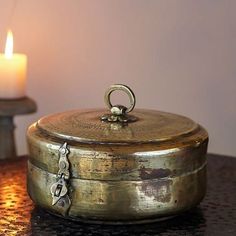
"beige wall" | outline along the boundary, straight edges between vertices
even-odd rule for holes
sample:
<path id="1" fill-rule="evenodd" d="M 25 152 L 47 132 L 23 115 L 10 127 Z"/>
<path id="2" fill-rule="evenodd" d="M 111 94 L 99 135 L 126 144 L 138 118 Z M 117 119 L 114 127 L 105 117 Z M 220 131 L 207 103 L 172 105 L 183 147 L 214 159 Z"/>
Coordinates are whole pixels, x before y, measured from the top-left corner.
<path id="1" fill-rule="evenodd" d="M 176 0 L 99 0 L 95 1 L 65 0 L 19 0 L 12 22 L 16 45 L 16 51 L 26 53 L 29 57 L 27 90 L 29 95 L 37 101 L 39 108 L 37 114 L 18 117 L 16 123 L 18 127 L 16 134 L 19 154 L 26 153 L 25 130 L 29 124 L 46 114 L 75 108 L 94 107 L 103 107 L 103 91 L 112 83 L 124 83 L 131 86 L 137 95 L 137 107 L 150 108 L 174 112 L 188 116 L 200 123 L 208 129 L 210 136 L 209 152 L 236 156 L 236 21 L 236 1 L 224 0 Z M 4 49 L 5 32 L 8 25 L 12 5 L 12 1 L 0 0 L 0 47 Z"/>

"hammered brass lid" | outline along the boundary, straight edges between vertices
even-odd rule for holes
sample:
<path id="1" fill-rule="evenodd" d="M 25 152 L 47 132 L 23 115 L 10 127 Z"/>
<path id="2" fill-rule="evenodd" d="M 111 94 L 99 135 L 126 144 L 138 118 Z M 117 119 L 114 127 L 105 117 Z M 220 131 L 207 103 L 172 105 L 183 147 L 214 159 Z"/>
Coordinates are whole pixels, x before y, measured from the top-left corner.
<path id="1" fill-rule="evenodd" d="M 51 115 L 40 119 L 37 124 L 38 128 L 52 136 L 55 136 L 62 139 L 88 143 L 88 142 L 103 143 L 138 143 L 157 142 L 169 140 L 173 140 L 173 141 L 181 136 L 185 136 L 195 132 L 200 127 L 193 121 L 185 117 L 169 113 L 157 111 L 137 109 L 131 114 L 137 117 L 137 121 L 128 124 L 124 126 L 116 123 L 110 123 L 101 121 L 100 118 L 107 110 L 99 109 L 101 110 L 77 110 Z"/>
<path id="2" fill-rule="evenodd" d="M 136 109 L 129 115 L 122 113 L 124 111 L 132 111 L 135 104 L 135 98 L 133 93 L 128 94 L 130 97 L 132 107 L 128 108 L 119 105 L 115 106 L 111 105 L 111 101 L 106 99 L 110 98 L 111 92 L 118 88 L 117 86 L 121 86 L 122 90 L 124 85 L 115 85 L 117 87 L 112 87 L 105 95 L 105 99 L 113 114 L 109 118 L 109 114 L 103 115 L 108 111 L 104 109 L 76 110 L 51 115 L 44 117 L 37 122 L 37 128 L 51 136 L 65 140 L 86 143 L 107 143 L 124 144 L 158 142 L 163 142 L 167 141 L 176 142 L 185 139 L 187 140 L 189 136 L 195 135 L 198 133 L 201 139 L 207 138 L 207 132 L 199 132 L 203 130 L 199 125 L 190 119 L 179 115 L 159 111 L 142 109 Z M 125 92 L 129 92 L 129 88 L 125 85 Z"/>

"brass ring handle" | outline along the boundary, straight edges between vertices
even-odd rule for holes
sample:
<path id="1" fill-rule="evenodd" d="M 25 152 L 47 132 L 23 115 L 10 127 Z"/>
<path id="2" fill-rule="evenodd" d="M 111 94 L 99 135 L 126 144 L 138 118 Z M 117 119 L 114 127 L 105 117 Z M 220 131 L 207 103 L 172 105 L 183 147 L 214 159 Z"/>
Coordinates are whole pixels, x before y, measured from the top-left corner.
<path id="1" fill-rule="evenodd" d="M 120 90 L 125 92 L 128 96 L 130 100 L 130 106 L 127 108 L 126 113 L 128 113 L 132 111 L 134 109 L 136 102 L 135 96 L 133 92 L 128 86 L 121 84 L 117 84 L 110 86 L 110 88 L 105 92 L 104 99 L 105 104 L 107 105 L 110 110 L 113 106 L 110 99 L 111 93 L 117 90 Z"/>

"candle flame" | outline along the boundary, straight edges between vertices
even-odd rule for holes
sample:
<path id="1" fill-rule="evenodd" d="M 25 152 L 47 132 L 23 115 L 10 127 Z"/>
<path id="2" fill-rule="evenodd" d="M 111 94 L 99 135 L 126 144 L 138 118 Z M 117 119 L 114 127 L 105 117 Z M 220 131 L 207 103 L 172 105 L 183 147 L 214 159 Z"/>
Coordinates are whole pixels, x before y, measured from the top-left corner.
<path id="1" fill-rule="evenodd" d="M 5 57 L 7 58 L 11 58 L 13 55 L 13 34 L 11 30 L 9 30 L 7 34 L 7 37 L 5 49 Z"/>

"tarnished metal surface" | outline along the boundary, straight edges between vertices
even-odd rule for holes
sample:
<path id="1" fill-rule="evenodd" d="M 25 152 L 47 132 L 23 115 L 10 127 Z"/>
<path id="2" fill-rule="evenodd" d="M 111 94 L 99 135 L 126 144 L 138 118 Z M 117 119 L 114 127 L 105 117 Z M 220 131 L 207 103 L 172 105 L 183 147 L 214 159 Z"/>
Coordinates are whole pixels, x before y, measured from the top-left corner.
<path id="1" fill-rule="evenodd" d="M 105 111 L 101 109 L 71 111 L 47 116 L 39 120 L 28 129 L 27 136 L 30 156 L 28 174 L 28 191 L 34 202 L 50 211 L 68 218 L 104 221 L 134 222 L 171 216 L 193 207 L 199 203 L 205 195 L 206 187 L 206 155 L 208 140 L 208 135 L 205 129 L 190 119 L 179 115 L 154 110 L 136 109 L 131 115 L 126 114 L 134 109 L 135 97 L 132 91 L 125 85 L 115 85 L 106 92 L 105 100 L 111 110 L 111 114 L 104 116 Z M 110 100 L 110 94 L 117 89 L 124 91 L 129 95 L 131 104 L 129 108 L 119 105 L 113 106 Z M 60 147 L 65 141 L 68 145 L 69 152 L 66 158 L 68 162 L 66 170 L 70 177 L 66 180 L 59 176 L 62 166 L 57 164 L 61 162 Z M 64 195 L 68 199 L 61 204 L 57 204 Z"/>
<path id="2" fill-rule="evenodd" d="M 115 126 L 113 123 L 101 122 L 100 117 L 108 111 L 104 109 L 95 109 L 91 110 L 75 110 L 62 113 L 54 114 L 41 118 L 36 125 L 43 132 L 53 137 L 57 137 L 61 139 L 86 143 L 116 143 L 125 145 L 127 143 L 137 143 L 135 144 L 155 142 L 160 145 L 168 143 L 170 145 L 174 143 L 176 147 L 183 146 L 182 141 L 186 142 L 194 136 L 196 138 L 202 139 L 200 126 L 190 119 L 179 115 L 158 111 L 142 109 L 135 109 L 131 114 L 136 117 L 137 117 L 138 121 L 129 123 L 127 126 L 119 127 L 119 123 Z"/>
<path id="3" fill-rule="evenodd" d="M 29 170 L 29 192 L 33 200 L 38 204 L 56 213 L 65 215 L 63 209 L 51 205 L 52 199 L 50 192 L 50 186 L 57 182 L 56 177 L 59 169 L 58 164 L 59 159 L 58 151 L 64 140 L 68 142 L 70 153 L 69 158 L 71 178 L 69 182 L 69 197 L 71 201 L 71 206 L 67 217 L 73 217 L 103 220 L 123 220 L 132 221 L 176 214 L 192 207 L 199 203 L 205 194 L 205 186 L 206 180 L 205 176 L 206 154 L 208 139 L 207 131 L 187 118 L 177 117 L 168 113 L 167 117 L 176 121 L 179 127 L 172 126 L 166 131 L 172 139 L 163 138 L 165 131 L 155 135 L 158 139 L 148 142 L 132 143 L 132 138 L 122 143 L 101 143 L 99 134 L 95 143 L 79 143 L 73 136 L 69 139 L 63 139 L 57 135 L 53 135 L 41 128 L 46 126 L 52 128 L 53 123 L 57 126 L 60 119 L 62 123 L 67 121 L 64 115 L 53 117 L 51 123 L 47 124 L 48 118 L 44 121 L 31 126 L 28 131 L 28 140 L 30 157 Z M 154 138 L 155 134 L 136 126 L 132 128 L 131 124 L 138 124 L 142 119 L 137 112 L 138 121 L 127 125 L 132 129 L 131 135 L 138 138 L 138 133 L 134 133 L 136 128 L 146 135 L 146 139 Z M 123 127 L 118 127 L 118 130 L 111 132 L 118 132 L 117 137 L 124 134 Z M 93 119 L 94 111 L 86 111 L 86 117 Z M 148 111 L 145 116 L 150 117 L 161 114 Z M 103 111 L 96 111 L 96 117 L 100 117 Z M 84 133 L 87 128 L 91 132 L 91 126 L 84 126 Z M 99 133 L 107 131 L 99 128 Z M 110 123 L 103 123 L 104 126 L 110 126 Z M 182 135 L 175 137 L 174 132 Z M 76 132 L 72 128 L 67 132 Z M 81 113 L 72 112 L 75 116 Z M 146 112 L 140 111 L 140 115 Z M 155 123 L 153 118 L 153 128 Z M 71 126 L 75 125 L 72 121 Z"/>
<path id="4" fill-rule="evenodd" d="M 201 201 L 205 193 L 205 178 L 206 166 L 204 165 L 194 172 L 185 174 L 174 178 L 167 178 L 149 179 L 141 181 L 103 181 L 93 180 L 71 179 L 70 184 L 73 191 L 69 192 L 70 197 L 73 201 L 67 216 L 99 220 L 120 221 L 124 220 L 132 221 L 169 215 L 178 213 L 194 206 Z M 60 213 L 60 208 L 51 205 L 50 187 L 56 180 L 56 175 L 51 174 L 33 165 L 29 162 L 29 172 L 28 187 L 31 198 L 39 205 L 44 207 L 49 210 Z"/>
<path id="5" fill-rule="evenodd" d="M 68 141 L 70 145 L 70 153 L 69 160 L 71 164 L 70 170 L 73 177 L 77 178 L 88 179 L 119 180 L 125 179 L 128 180 L 139 180 L 143 179 L 143 175 L 141 175 L 145 169 L 151 171 L 161 169 L 167 169 L 170 171 L 169 175 L 173 177 L 184 173 L 193 171 L 201 166 L 205 161 L 205 155 L 207 147 L 207 143 L 208 139 L 205 130 L 201 129 L 197 134 L 187 138 L 187 141 L 181 143 L 182 147 L 176 147 L 172 144 L 167 143 L 162 145 L 160 145 L 153 143 L 134 145 L 113 145 L 85 144 Z M 61 140 L 46 135 L 37 128 L 36 125 L 32 125 L 28 131 L 28 142 L 31 162 L 37 166 L 50 172 L 51 173 L 58 173 L 58 150 L 61 145 Z M 153 176 L 149 178 L 155 178 Z"/>
<path id="6" fill-rule="evenodd" d="M 175 236 L 210 235 L 219 236 L 236 235 L 236 180 L 236 158 L 232 158 L 224 156 L 208 155 L 208 189 L 206 197 L 196 209 L 176 217 L 167 221 L 150 224 L 123 226 L 114 226 L 87 224 L 66 220 L 62 218 L 56 217 L 34 206 L 26 191 L 26 158 L 19 158 L 18 160 L 1 162 L 0 179 L 0 235 L 5 236 L 24 236 L 28 235 L 39 236 L 66 236 L 70 235 L 101 236 L 103 235 L 110 236 L 118 235 L 123 236 L 133 235 L 140 236 L 154 235 L 163 236 Z"/>

